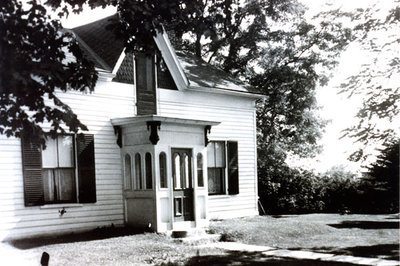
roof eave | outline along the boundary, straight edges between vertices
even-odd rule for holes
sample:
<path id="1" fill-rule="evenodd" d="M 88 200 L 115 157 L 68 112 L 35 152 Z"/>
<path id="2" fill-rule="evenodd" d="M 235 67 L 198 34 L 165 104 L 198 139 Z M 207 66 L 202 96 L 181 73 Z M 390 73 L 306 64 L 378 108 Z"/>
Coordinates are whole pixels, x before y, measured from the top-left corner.
<path id="1" fill-rule="evenodd" d="M 258 94 L 245 91 L 240 91 L 227 89 L 217 88 L 206 87 L 194 86 L 190 86 L 189 85 L 188 90 L 202 92 L 206 92 L 218 94 L 231 95 L 244 97 L 256 99 L 265 99 L 266 97 L 266 95 Z"/>

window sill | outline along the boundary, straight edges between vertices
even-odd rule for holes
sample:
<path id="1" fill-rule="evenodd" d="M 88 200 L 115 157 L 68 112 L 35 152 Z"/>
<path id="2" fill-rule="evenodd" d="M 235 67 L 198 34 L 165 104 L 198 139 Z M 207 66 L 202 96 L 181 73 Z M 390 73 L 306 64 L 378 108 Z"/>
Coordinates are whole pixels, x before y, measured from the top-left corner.
<path id="1" fill-rule="evenodd" d="M 75 203 L 68 203 L 64 204 L 49 204 L 41 206 L 40 209 L 55 209 L 64 208 L 68 208 L 83 207 L 83 204 Z"/>

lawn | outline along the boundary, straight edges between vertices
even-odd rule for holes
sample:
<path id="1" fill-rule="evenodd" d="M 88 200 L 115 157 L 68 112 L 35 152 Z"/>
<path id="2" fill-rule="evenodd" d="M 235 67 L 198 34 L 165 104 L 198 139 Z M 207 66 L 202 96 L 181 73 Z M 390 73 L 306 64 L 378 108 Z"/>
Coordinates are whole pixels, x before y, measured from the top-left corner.
<path id="1" fill-rule="evenodd" d="M 170 265 L 196 265 L 200 264 L 217 265 L 229 265 L 235 262 L 240 264 L 255 265 L 347 265 L 343 263 L 336 263 L 265 257 L 255 254 L 235 252 L 226 252 L 218 249 L 204 248 L 174 242 L 163 234 L 133 232 L 125 229 L 113 229 L 95 230 L 89 234 L 72 235 L 50 239 L 38 239 L 27 241 L 14 242 L 12 246 L 4 243 L 0 245 L 0 255 L 5 265 L 38 265 L 43 252 L 50 254 L 50 265 L 141 265 L 145 264 Z M 311 214 L 310 215 L 268 216 L 217 221 L 212 221 L 210 225 L 210 231 L 221 233 L 224 240 L 282 248 L 311 250 L 368 257 L 369 256 L 390 259 L 398 259 L 399 239 L 398 219 L 387 215 L 357 215 Z"/>
<path id="2" fill-rule="evenodd" d="M 299 249 L 338 254 L 399 260 L 399 223 L 398 216 L 392 215 L 349 215 L 327 214 L 308 214 L 303 215 L 259 216 L 259 217 L 235 219 L 220 221 L 214 221 L 210 227 L 210 231 L 219 233 L 223 235 L 223 240 L 231 241 L 289 249 Z"/>

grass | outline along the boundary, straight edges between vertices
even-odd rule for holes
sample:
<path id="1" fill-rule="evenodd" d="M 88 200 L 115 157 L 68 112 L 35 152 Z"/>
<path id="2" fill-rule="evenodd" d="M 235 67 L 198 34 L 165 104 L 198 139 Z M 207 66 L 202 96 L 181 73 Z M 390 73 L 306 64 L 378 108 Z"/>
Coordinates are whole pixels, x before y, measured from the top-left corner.
<path id="1" fill-rule="evenodd" d="M 41 258 L 43 252 L 50 254 L 50 258 L 49 265 L 83 265 L 87 266 L 102 265 L 132 265 L 155 264 L 159 265 L 166 264 L 182 264 L 191 258 L 200 255 L 221 255 L 225 253 L 219 250 L 204 248 L 200 249 L 194 246 L 187 245 L 180 243 L 176 243 L 164 235 L 153 233 L 142 233 L 132 235 L 129 230 L 125 236 L 121 236 L 122 231 L 118 229 L 111 229 L 100 232 L 95 232 L 95 237 L 91 234 L 84 234 L 68 235 L 57 238 L 47 238 L 19 241 L 11 243 L 11 246 L 3 244 L 2 250 L 5 254 L 0 251 L 0 255 L 8 255 L 9 258 L 4 265 L 37 265 Z"/>
<path id="2" fill-rule="evenodd" d="M 338 254 L 399 260 L 399 223 L 398 219 L 393 219 L 394 216 L 386 215 L 349 215 L 327 214 L 309 214 L 305 215 L 263 216 L 251 218 L 244 218 L 213 222 L 210 227 L 210 231 L 222 234 L 224 240 L 289 249 L 295 249 L 310 250 L 318 252 L 326 252 Z"/>
<path id="3" fill-rule="evenodd" d="M 50 254 L 50 265 L 142 265 L 146 264 L 159 265 L 229 265 L 233 264 L 254 265 L 350 265 L 343 263 L 314 261 L 260 256 L 258 253 L 232 252 L 226 252 L 218 249 L 202 248 L 174 242 L 164 235 L 153 233 L 145 233 L 127 229 L 113 228 L 103 228 L 84 234 L 67 235 L 62 237 L 37 239 L 14 242 L 10 245 L 0 243 L 0 256 L 4 265 L 38 265 L 43 252 Z M 398 219 L 387 219 L 392 217 L 385 215 L 350 215 L 322 214 L 311 214 L 307 215 L 268 216 L 217 221 L 211 221 L 210 231 L 223 234 L 224 240 L 260 245 L 273 246 L 278 248 L 301 249 L 366 257 L 377 257 L 389 259 L 398 259 L 399 239 Z"/>

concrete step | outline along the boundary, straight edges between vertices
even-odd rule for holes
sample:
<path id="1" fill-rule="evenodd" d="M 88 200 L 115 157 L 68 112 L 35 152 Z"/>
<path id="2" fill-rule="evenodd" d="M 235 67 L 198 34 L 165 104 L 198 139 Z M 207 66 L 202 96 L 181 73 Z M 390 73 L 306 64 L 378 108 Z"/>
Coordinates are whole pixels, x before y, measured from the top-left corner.
<path id="1" fill-rule="evenodd" d="M 172 238 L 173 241 L 177 243 L 184 243 L 190 245 L 204 245 L 212 243 L 219 242 L 221 238 L 221 235 L 217 234 L 208 234 L 206 233 L 202 235 L 194 235 L 185 237 L 177 238 Z"/>

